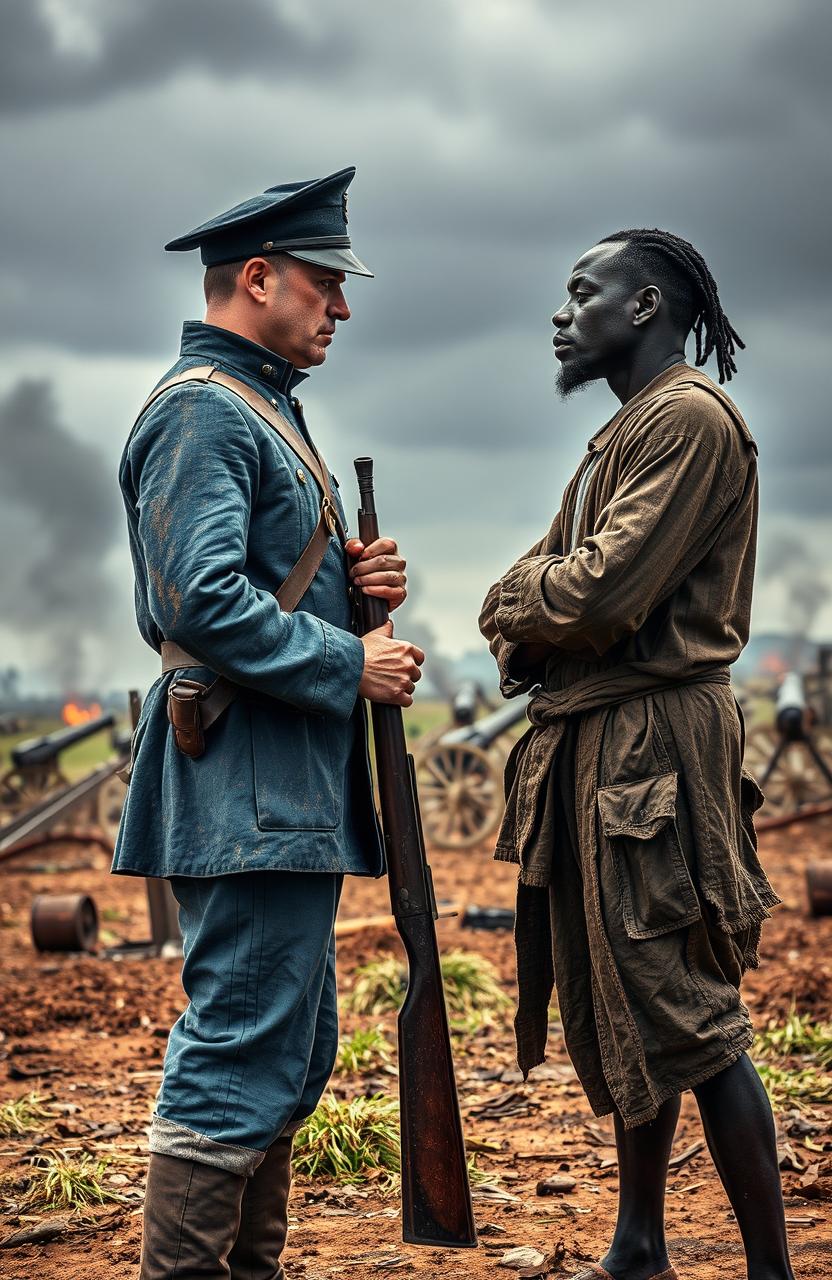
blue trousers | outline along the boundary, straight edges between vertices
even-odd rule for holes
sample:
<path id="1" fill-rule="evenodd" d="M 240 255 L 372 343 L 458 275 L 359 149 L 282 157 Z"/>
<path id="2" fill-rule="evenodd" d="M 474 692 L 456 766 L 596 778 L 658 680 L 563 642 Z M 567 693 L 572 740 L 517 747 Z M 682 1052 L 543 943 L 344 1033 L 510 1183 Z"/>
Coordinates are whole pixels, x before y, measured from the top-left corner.
<path id="1" fill-rule="evenodd" d="M 273 1140 L 295 1128 L 314 1110 L 330 1076 L 337 1051 L 338 1035 L 334 925 L 342 884 L 341 874 L 261 871 L 206 878 L 171 877 L 171 886 L 178 903 L 184 953 L 182 980 L 189 1004 L 170 1032 L 161 1087 L 150 1133 L 150 1151 L 216 1166 L 251 1177 Z"/>

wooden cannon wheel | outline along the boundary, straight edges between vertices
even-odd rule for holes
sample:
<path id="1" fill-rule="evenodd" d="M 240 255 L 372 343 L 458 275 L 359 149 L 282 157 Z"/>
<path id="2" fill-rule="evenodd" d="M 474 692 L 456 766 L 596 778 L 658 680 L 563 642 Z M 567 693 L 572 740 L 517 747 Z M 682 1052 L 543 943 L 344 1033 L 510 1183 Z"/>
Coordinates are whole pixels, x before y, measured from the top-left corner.
<path id="1" fill-rule="evenodd" d="M 747 733 L 743 765 L 761 784 L 766 797 L 765 812 L 772 815 L 786 813 L 829 798 L 832 788 L 810 753 L 806 743 L 800 740 L 786 743 L 768 780 L 763 781 L 767 769 L 781 741 L 781 736 L 775 727 L 758 726 Z M 823 728 L 812 731 L 813 743 L 826 762 L 832 767 L 832 729 Z"/>
<path id="2" fill-rule="evenodd" d="M 422 748 L 415 761 L 422 818 L 426 841 L 441 848 L 458 849 L 474 847 L 494 831 L 503 813 L 502 759 L 476 745 L 466 743 L 444 744 L 439 743 Z"/>

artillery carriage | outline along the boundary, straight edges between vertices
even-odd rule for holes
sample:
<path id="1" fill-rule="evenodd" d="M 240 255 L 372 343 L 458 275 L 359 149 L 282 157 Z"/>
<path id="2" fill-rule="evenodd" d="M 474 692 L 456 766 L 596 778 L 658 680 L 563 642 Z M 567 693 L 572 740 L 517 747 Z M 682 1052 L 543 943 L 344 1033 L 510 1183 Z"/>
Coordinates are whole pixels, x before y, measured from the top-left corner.
<path id="1" fill-rule="evenodd" d="M 805 677 L 792 670 L 784 675 L 776 694 L 774 724 L 753 726 L 746 735 L 744 766 L 757 780 L 766 797 L 766 813 L 772 816 L 798 812 L 808 806 L 815 805 L 832 795 L 832 728 L 827 719 L 828 685 L 827 675 L 821 665 L 820 672 Z"/>
<path id="2" fill-rule="evenodd" d="M 430 842 L 441 849 L 472 849 L 495 832 L 504 811 L 503 775 L 511 731 L 525 718 L 528 699 L 515 699 L 476 720 L 475 686 L 462 686 L 452 704 L 454 723 L 424 738 L 415 756 L 424 828 Z M 804 677 L 791 671 L 782 678 L 777 693 L 773 724 L 752 726 L 746 735 L 744 767 L 757 779 L 766 796 L 766 814 L 771 819 L 792 813 L 797 814 L 832 797 L 832 651 L 821 650 L 819 671 Z"/>
<path id="3" fill-rule="evenodd" d="M 52 840 L 74 838 L 65 827 L 70 816 L 85 825 L 84 839 L 102 844 L 110 851 L 118 828 L 125 790 L 117 774 L 126 766 L 130 741 L 114 730 L 111 740 L 116 753 L 114 758 L 99 765 L 78 781 L 70 782 L 61 766 L 61 754 L 78 743 L 115 725 L 115 717 L 108 713 L 83 724 L 56 731 L 22 743 L 11 750 L 11 763 L 0 779 L 0 860 Z"/>
<path id="4" fill-rule="evenodd" d="M 456 723 L 423 743 L 414 756 L 425 834 L 430 842 L 440 848 L 461 849 L 474 847 L 494 832 L 503 814 L 503 775 L 507 754 L 505 749 L 506 735 L 525 719 L 527 699 L 516 699 L 475 720 L 469 691 L 463 686 L 454 701 L 455 713 L 458 702 L 466 717 L 454 716 Z"/>

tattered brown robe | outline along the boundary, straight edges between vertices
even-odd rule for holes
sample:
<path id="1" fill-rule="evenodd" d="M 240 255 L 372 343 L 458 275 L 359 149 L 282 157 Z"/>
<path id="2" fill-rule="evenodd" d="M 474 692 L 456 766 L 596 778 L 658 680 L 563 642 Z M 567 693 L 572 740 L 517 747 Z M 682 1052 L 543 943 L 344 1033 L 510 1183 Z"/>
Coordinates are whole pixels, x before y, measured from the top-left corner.
<path id="1" fill-rule="evenodd" d="M 728 672 L 748 639 L 757 518 L 756 447 L 737 408 L 704 374 L 681 363 L 659 375 L 594 436 L 547 536 L 490 588 L 480 619 L 508 696 L 541 685 L 530 702 L 531 727 L 512 752 L 506 774 L 507 806 L 495 856 L 520 864 L 516 934 L 520 996 L 516 1025 L 519 1063 L 524 1073 L 543 1060 L 553 976 L 568 1050 L 596 1114 L 618 1109 L 628 1127 L 650 1121 L 664 1100 L 714 1075 L 735 1060 L 751 1044 L 752 1028 L 738 989 L 744 968 L 756 965 L 761 923 L 778 900 L 758 862 L 751 814 L 762 800 L 754 781 L 741 772 L 742 730 Z M 534 666 L 524 644 L 552 646 L 545 664 Z"/>

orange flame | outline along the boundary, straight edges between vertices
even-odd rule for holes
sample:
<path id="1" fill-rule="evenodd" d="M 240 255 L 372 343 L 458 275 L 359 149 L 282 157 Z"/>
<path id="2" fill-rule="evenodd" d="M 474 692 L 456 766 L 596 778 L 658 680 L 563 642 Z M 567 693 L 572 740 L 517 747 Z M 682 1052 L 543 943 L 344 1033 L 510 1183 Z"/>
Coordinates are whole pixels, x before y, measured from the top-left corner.
<path id="1" fill-rule="evenodd" d="M 62 709 L 62 717 L 65 723 L 70 726 L 85 724 L 101 716 L 102 712 L 99 703 L 92 703 L 87 708 L 73 702 L 67 702 Z"/>
<path id="2" fill-rule="evenodd" d="M 777 676 L 783 676 L 789 669 L 789 664 L 783 656 L 775 651 L 771 651 L 764 655 L 760 662 L 759 667 L 761 673 L 766 675 Z"/>

